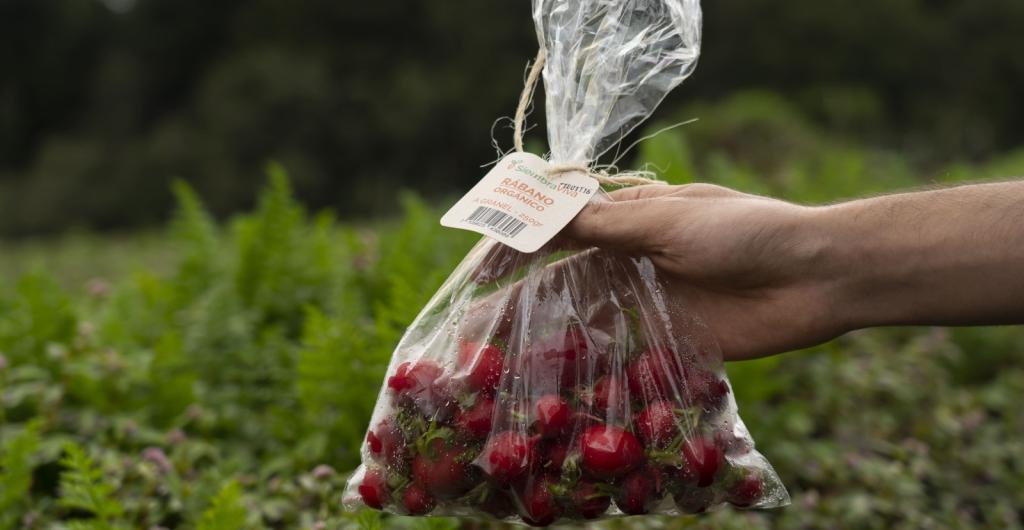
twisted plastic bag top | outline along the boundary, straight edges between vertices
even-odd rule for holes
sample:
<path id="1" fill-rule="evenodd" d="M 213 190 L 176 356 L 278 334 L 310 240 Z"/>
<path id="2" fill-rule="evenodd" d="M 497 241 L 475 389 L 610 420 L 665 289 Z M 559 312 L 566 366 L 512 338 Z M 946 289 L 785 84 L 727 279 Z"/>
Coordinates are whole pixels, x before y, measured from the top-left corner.
<path id="1" fill-rule="evenodd" d="M 698 0 L 533 0 L 533 15 L 540 45 L 546 52 L 544 72 L 548 132 L 552 161 L 560 163 L 587 163 L 600 157 L 649 116 L 669 92 L 689 76 L 695 68 L 700 54 L 701 12 Z"/>

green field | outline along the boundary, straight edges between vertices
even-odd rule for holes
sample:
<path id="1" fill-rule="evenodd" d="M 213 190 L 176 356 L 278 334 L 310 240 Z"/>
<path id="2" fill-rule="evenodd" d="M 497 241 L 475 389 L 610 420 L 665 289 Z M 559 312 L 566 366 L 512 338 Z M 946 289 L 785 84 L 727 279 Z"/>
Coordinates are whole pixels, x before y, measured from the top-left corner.
<path id="1" fill-rule="evenodd" d="M 344 514 L 339 503 L 346 472 L 358 464 L 358 451 L 391 351 L 406 326 L 476 238 L 438 226 L 440 207 L 404 195 L 402 217 L 368 226 L 338 222 L 332 215 L 307 213 L 292 197 L 284 170 L 273 164 L 256 210 L 221 222 L 209 217 L 195 193 L 178 185 L 178 211 L 165 230 L 119 235 L 72 234 L 48 240 L 0 244 L 0 528 L 302 528 L 455 527 L 460 521 Z M 794 496 L 792 506 L 775 512 L 749 513 L 726 510 L 698 518 L 636 518 L 601 524 L 609 526 L 812 529 L 1024 528 L 1024 418 L 1017 406 L 1024 393 L 1024 330 L 1017 328 L 889 329 L 858 332 L 812 350 L 728 367 L 745 423 Z M 770 95 L 748 93 L 711 107 L 688 110 L 702 121 L 644 142 L 638 157 L 673 182 L 707 181 L 812 204 L 929 184 L 1024 175 L 1024 150 L 944 168 L 922 167 L 896 153 L 872 150 L 820 133 Z"/>

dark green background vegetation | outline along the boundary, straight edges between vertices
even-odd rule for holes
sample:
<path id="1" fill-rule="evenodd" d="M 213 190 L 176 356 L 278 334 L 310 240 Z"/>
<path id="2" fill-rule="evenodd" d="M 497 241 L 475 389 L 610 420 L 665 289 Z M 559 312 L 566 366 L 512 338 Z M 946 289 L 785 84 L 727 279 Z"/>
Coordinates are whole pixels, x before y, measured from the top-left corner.
<path id="1" fill-rule="evenodd" d="M 315 207 L 331 206 L 345 218 L 378 215 L 396 205 L 393 189 L 406 186 L 436 197 L 462 189 L 480 176 L 479 166 L 495 158 L 488 135 L 495 118 L 511 115 L 526 60 L 534 56 L 536 44 L 527 0 L 468 0 L 376 2 L 322 0 L 3 0 L 0 11 L 0 235 L 52 232 L 71 226 L 106 228 L 152 225 L 165 219 L 171 203 L 167 185 L 174 176 L 190 181 L 218 217 L 253 204 L 256 175 L 269 158 L 292 169 L 299 198 Z M 1020 33 L 1024 23 L 1024 4 L 1017 0 L 864 0 L 854 3 L 838 0 L 717 0 L 705 2 L 705 54 L 694 76 L 665 102 L 663 117 L 694 101 L 716 101 L 738 90 L 763 89 L 779 93 L 814 123 L 864 143 L 900 151 L 923 173 L 959 159 L 979 159 L 1024 143 L 1024 57 Z M 508 130 L 499 127 L 497 138 L 509 146 Z M 710 117 L 693 111 L 685 116 L 700 118 L 707 126 Z M 119 13 L 106 5 L 133 7 Z"/>
<path id="2" fill-rule="evenodd" d="M 510 113 L 534 39 L 526 2 L 466 0 L 407 2 L 138 0 L 130 10 L 117 14 L 95 0 L 0 0 L 0 233 L 0 327 L 0 529 L 176 528 L 210 530 L 253 528 L 452 530 L 469 522 L 342 513 L 339 492 L 353 466 L 385 367 L 400 333 L 476 238 L 438 225 L 440 209 L 494 157 L 487 135 L 494 118 Z M 644 142 L 625 166 L 649 164 L 671 182 L 707 181 L 812 204 L 917 186 L 1024 175 L 1024 65 L 1020 55 L 1024 10 L 1021 1 L 707 1 L 706 54 L 695 76 L 667 101 L 647 131 L 687 118 L 701 120 Z M 602 528 L 815 529 L 1024 529 L 1024 415 L 1024 330 L 1009 328 L 863 330 L 809 351 L 727 366 L 743 419 L 793 495 L 792 507 L 767 513 L 720 512 L 700 518 L 638 518 L 603 524 Z"/>

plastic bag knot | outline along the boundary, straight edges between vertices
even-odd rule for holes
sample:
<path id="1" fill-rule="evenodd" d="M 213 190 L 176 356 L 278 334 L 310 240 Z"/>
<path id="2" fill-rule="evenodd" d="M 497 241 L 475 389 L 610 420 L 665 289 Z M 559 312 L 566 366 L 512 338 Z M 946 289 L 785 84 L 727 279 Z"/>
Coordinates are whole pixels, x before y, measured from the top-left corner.
<path id="1" fill-rule="evenodd" d="M 627 186 L 657 184 L 666 184 L 656 179 L 653 172 L 645 170 L 632 170 L 610 174 L 607 168 L 593 168 L 580 164 L 557 164 L 548 169 L 548 176 L 555 176 L 572 172 L 583 172 L 596 180 L 603 186 Z M 518 104 L 514 119 L 514 143 L 516 152 L 524 152 L 523 140 L 525 119 L 529 107 L 532 100 L 536 85 L 542 73 L 546 58 L 545 48 L 540 48 L 527 76 Z"/>

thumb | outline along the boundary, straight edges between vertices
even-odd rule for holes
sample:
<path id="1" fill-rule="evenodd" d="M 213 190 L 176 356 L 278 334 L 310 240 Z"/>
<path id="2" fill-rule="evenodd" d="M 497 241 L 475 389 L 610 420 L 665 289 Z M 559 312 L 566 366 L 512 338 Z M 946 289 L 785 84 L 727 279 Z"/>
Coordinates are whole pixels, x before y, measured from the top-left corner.
<path id="1" fill-rule="evenodd" d="M 637 200 L 591 202 L 573 219 L 563 232 L 570 239 L 583 245 L 630 252 L 644 252 L 656 247 L 661 229 L 668 222 L 659 214 L 661 209 L 656 207 L 656 199 L 639 199 Z"/>

